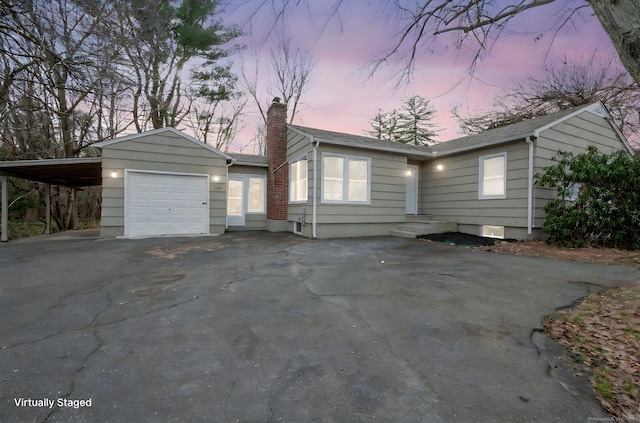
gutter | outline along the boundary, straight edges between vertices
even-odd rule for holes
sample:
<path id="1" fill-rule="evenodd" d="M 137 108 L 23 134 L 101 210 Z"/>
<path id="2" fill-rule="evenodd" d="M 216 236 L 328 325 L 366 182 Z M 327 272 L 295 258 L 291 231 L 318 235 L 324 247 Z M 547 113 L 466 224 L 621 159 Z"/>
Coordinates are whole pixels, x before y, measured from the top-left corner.
<path id="1" fill-rule="evenodd" d="M 534 144 L 531 136 L 527 136 L 525 139 L 529 147 L 528 168 L 528 180 L 527 217 L 527 227 L 528 233 L 530 236 L 533 232 L 533 185 L 534 163 Z M 537 138 L 537 132 L 534 137 Z"/>

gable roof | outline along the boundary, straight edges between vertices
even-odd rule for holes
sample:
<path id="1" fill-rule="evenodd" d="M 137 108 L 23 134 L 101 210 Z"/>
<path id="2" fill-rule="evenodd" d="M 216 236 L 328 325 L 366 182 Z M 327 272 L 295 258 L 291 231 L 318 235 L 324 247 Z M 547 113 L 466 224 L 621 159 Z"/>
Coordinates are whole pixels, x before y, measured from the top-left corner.
<path id="1" fill-rule="evenodd" d="M 375 150 L 420 157 L 438 157 L 486 147 L 512 141 L 522 140 L 528 137 L 538 137 L 541 132 L 583 112 L 591 112 L 608 120 L 629 152 L 634 153 L 626 139 L 614 123 L 610 114 L 601 101 L 589 104 L 571 108 L 547 115 L 534 118 L 475 134 L 427 146 L 417 146 L 381 140 L 374 138 L 293 125 L 288 125 L 288 128 L 300 134 L 322 143 Z"/>
<path id="2" fill-rule="evenodd" d="M 149 136 L 162 134 L 167 132 L 181 137 L 221 156 L 231 162 L 232 157 L 210 145 L 206 144 L 187 134 L 172 127 L 164 127 L 166 128 L 161 128 L 134 134 L 123 136 L 93 144 L 94 147 L 102 148 L 119 143 L 129 141 Z"/>
<path id="3" fill-rule="evenodd" d="M 558 112 L 525 120 L 512 124 L 471 135 L 440 143 L 431 147 L 439 156 L 457 153 L 512 141 L 522 140 L 528 137 L 539 137 L 541 132 L 554 126 L 579 114 L 585 112 L 590 112 L 609 120 L 613 128 L 616 132 L 625 146 L 630 149 L 628 142 L 613 122 L 610 114 L 602 102 L 597 102 L 562 110 Z"/>
<path id="4" fill-rule="evenodd" d="M 394 142 L 363 136 L 343 133 L 289 124 L 288 128 L 298 133 L 321 143 L 381 151 L 407 155 L 415 155 L 429 157 L 433 156 L 430 147 L 422 146 L 417 146 Z"/>

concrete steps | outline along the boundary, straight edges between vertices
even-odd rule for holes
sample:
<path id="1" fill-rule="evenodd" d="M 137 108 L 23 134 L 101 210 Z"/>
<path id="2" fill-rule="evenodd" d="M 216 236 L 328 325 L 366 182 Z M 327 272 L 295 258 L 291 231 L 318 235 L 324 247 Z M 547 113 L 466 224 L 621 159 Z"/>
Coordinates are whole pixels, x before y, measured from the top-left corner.
<path id="1" fill-rule="evenodd" d="M 456 232 L 458 231 L 458 224 L 454 221 L 432 220 L 432 216 L 420 215 L 415 216 L 407 216 L 406 223 L 398 225 L 397 229 L 391 231 L 391 235 L 394 236 L 406 238 L 414 238 L 420 235 L 437 233 Z"/>

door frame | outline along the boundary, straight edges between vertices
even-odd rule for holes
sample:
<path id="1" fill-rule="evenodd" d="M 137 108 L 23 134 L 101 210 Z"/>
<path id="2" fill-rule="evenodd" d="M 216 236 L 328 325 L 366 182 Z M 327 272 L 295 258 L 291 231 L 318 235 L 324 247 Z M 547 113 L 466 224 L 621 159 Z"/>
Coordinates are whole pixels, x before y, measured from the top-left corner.
<path id="1" fill-rule="evenodd" d="M 406 184 L 405 205 L 406 215 L 418 215 L 418 197 L 419 169 L 419 165 L 407 165 L 406 175 Z M 409 180 L 412 179 L 415 181 L 415 186 L 413 192 L 413 200 L 411 205 L 410 203 Z"/>

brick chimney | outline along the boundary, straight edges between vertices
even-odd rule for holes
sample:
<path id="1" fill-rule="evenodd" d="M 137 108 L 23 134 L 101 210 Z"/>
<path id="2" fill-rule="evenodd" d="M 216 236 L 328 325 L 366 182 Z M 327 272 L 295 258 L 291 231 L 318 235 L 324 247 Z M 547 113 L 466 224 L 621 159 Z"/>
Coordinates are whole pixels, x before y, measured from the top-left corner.
<path id="1" fill-rule="evenodd" d="M 267 112 L 267 136 L 266 140 L 268 161 L 267 186 L 267 229 L 273 232 L 288 231 L 287 212 L 288 214 L 288 194 L 289 172 L 287 160 L 287 121 L 286 123 L 287 112 L 286 105 L 281 103 L 279 98 L 275 97 Z"/>

